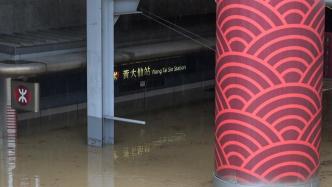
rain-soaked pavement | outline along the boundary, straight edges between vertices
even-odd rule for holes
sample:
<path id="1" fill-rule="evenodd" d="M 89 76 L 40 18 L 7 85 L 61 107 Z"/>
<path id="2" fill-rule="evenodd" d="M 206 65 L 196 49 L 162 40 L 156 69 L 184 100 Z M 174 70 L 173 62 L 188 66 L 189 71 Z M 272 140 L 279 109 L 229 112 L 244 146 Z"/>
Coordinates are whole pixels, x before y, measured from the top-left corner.
<path id="1" fill-rule="evenodd" d="M 130 116 L 136 119 L 143 119 L 147 121 L 148 126 L 142 127 L 123 124 L 117 124 L 116 131 L 116 145 L 106 147 L 102 149 L 86 147 L 86 132 L 84 115 L 84 111 L 70 113 L 61 118 L 50 118 L 35 121 L 36 125 L 26 126 L 22 125 L 16 142 L 10 142 L 6 141 L 0 142 L 0 185 L 4 187 L 38 187 L 42 186 L 67 187 L 127 187 L 131 186 L 140 187 L 211 187 L 214 161 L 213 146 L 213 100 L 199 102 L 161 109 L 151 112 Z M 322 153 L 320 174 L 321 178 L 321 187 L 332 187 L 332 113 L 331 106 L 332 98 L 332 94 L 324 94 L 324 115 Z M 42 130 L 56 124 L 65 124 L 64 127 L 51 130 Z"/>

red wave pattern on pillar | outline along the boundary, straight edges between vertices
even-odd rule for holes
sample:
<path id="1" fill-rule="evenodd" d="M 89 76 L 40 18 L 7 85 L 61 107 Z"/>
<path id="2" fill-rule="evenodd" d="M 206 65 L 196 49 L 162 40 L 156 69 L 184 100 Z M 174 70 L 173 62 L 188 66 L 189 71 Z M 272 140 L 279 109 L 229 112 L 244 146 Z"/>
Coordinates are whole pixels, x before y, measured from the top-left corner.
<path id="1" fill-rule="evenodd" d="M 323 41 L 325 22 L 324 1 L 318 0 L 218 0 L 217 8 L 216 102 L 216 175 L 222 179 L 236 181 L 244 184 L 265 183 L 283 183 L 306 182 L 316 175 L 319 167 L 319 149 L 321 141 L 321 101 L 323 70 Z"/>

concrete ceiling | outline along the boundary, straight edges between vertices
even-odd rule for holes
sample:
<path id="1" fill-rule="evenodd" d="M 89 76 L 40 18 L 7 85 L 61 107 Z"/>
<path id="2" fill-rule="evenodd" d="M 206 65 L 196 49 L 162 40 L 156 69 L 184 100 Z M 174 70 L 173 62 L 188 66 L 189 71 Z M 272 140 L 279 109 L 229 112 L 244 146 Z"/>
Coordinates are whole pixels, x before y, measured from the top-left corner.
<path id="1" fill-rule="evenodd" d="M 332 0 L 325 0 L 325 1 L 328 6 L 332 6 Z"/>

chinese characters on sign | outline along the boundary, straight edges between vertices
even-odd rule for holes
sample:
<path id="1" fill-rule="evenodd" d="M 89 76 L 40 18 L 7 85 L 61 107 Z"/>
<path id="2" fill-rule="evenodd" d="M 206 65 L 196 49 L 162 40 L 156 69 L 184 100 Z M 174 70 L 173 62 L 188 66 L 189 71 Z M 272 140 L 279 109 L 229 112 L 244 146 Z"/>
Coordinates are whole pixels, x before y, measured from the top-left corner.
<path id="1" fill-rule="evenodd" d="M 122 71 L 123 79 L 123 80 L 137 78 L 141 78 L 146 76 L 150 76 L 151 74 L 150 70 L 152 69 L 148 66 L 146 67 L 140 67 L 129 69 L 125 69 Z"/>
<path id="2" fill-rule="evenodd" d="M 155 90 L 167 88 L 204 81 L 209 81 L 214 80 L 215 73 L 214 71 L 215 54 L 208 51 L 195 54 L 191 54 L 178 56 L 157 58 L 147 60 L 135 61 L 128 63 L 116 63 L 114 70 L 114 91 L 116 97 L 139 93 L 147 92 Z"/>
<path id="3" fill-rule="evenodd" d="M 152 76 L 160 76 L 168 74 L 175 73 L 179 72 L 186 71 L 187 67 L 186 65 L 175 65 L 173 66 L 156 67 L 146 66 L 141 66 L 129 68 L 124 68 L 123 70 L 117 71 L 114 72 L 114 80 L 130 80 L 135 79 L 146 78 Z"/>

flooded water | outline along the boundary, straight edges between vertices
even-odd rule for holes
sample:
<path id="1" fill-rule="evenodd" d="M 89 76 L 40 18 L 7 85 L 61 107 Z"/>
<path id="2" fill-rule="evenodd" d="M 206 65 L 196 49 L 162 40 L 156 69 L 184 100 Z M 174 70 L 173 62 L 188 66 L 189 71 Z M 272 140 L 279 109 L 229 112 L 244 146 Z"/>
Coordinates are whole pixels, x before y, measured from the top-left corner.
<path id="1" fill-rule="evenodd" d="M 14 140 L 7 140 L 0 142 L 1 151 L 0 160 L 0 185 L 6 187 L 39 187 L 43 186 L 66 187 L 126 187 L 130 186 L 141 187 L 212 187 L 212 181 L 214 157 L 213 148 L 213 100 L 205 101 L 182 106 L 165 108 L 152 112 L 148 112 L 141 115 L 131 116 L 136 119 L 142 119 L 147 121 L 147 126 L 136 126 L 124 124 L 116 124 L 116 145 L 103 148 L 94 148 L 86 146 L 86 133 L 85 120 L 79 119 L 72 114 L 66 115 L 65 127 L 53 129 L 47 127 L 61 123 L 65 123 L 63 119 L 50 118 L 33 122 L 40 124 L 26 126 L 22 124 L 18 138 Z M 324 94 L 324 121 L 320 178 L 321 176 L 321 187 L 330 187 L 332 183 L 332 117 L 331 102 L 332 94 Z M 78 116 L 84 116 L 82 111 Z M 81 123 L 74 125 L 69 124 Z"/>
<path id="2" fill-rule="evenodd" d="M 15 142 L 4 141 L 0 143 L 2 155 L 0 157 L 0 185 L 6 187 L 38 187 L 43 186 L 66 187 L 125 187 L 129 186 L 144 187 L 196 187 L 212 186 L 213 162 L 213 102 L 208 102 L 208 104 L 204 103 L 193 104 L 160 110 L 142 115 L 132 116 L 137 119 L 143 119 L 147 121 L 147 126 L 141 127 L 123 124 L 117 124 L 116 133 L 116 145 L 106 147 L 102 149 L 98 148 L 86 147 L 86 130 L 85 125 L 68 126 L 64 128 L 50 130 L 46 127 L 54 123 L 61 123 L 61 119 L 48 119 L 29 123 L 30 127 L 22 126 L 18 138 Z M 75 122 L 76 118 L 68 118 L 65 123 Z"/>

